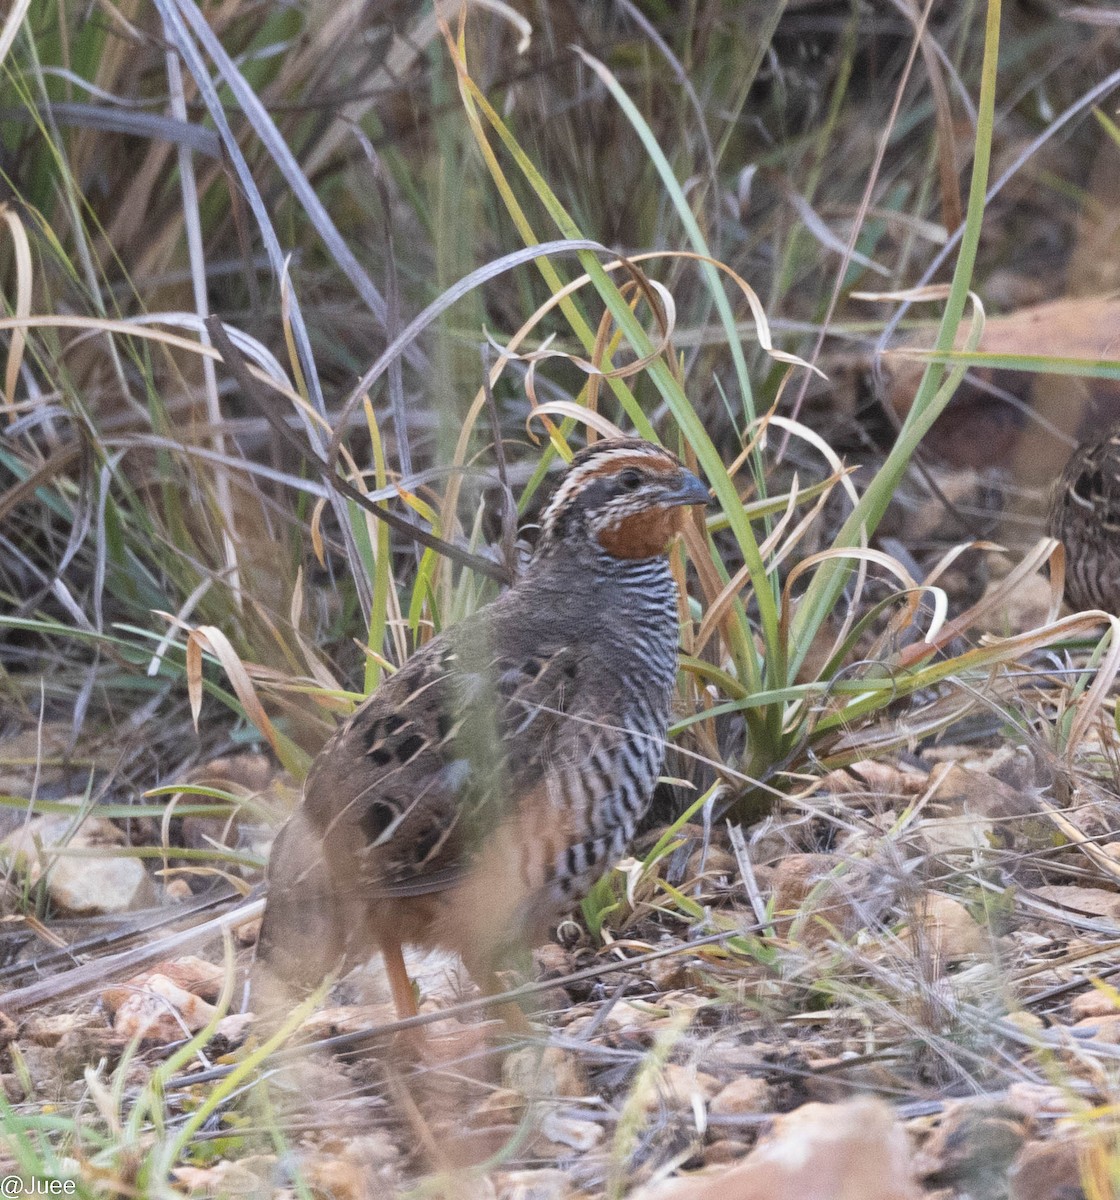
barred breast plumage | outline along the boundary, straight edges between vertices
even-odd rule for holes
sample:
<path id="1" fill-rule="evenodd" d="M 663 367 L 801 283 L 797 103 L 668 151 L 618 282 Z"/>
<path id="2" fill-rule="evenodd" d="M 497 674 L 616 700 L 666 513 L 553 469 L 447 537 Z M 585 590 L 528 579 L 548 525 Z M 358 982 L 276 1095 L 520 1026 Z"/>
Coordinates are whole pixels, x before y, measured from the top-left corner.
<path id="1" fill-rule="evenodd" d="M 383 951 L 398 1013 L 409 1016 L 416 1008 L 399 949 L 402 943 L 445 946 L 459 953 L 472 976 L 488 991 L 497 987 L 494 973 L 507 951 L 539 940 L 555 917 L 623 854 L 648 803 L 661 767 L 677 667 L 678 598 L 666 554 L 686 507 L 707 502 L 707 490 L 670 452 L 637 438 L 600 440 L 574 458 L 542 519 L 539 547 L 521 579 L 496 601 L 431 641 L 373 693 L 323 749 L 309 773 L 302 803 L 276 840 L 269 869 L 269 896 L 258 948 L 259 986 L 313 986 L 328 973 Z"/>
<path id="2" fill-rule="evenodd" d="M 1120 426 L 1113 426 L 1098 440 L 1080 445 L 1073 453 L 1055 487 L 1050 505 L 1049 532 L 1064 544 L 1066 552 L 1065 596 L 1071 607 L 1078 610 L 1101 609 L 1113 614 L 1120 614 Z"/>

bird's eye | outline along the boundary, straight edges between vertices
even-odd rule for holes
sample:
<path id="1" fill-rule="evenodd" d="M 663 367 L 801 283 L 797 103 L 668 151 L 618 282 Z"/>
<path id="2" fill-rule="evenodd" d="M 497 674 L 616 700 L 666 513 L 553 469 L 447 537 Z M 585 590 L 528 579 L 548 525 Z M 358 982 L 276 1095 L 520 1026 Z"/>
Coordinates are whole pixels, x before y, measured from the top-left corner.
<path id="1" fill-rule="evenodd" d="M 618 478 L 619 486 L 625 491 L 634 491 L 641 485 L 642 481 L 641 473 L 635 469 L 627 469 L 620 473 Z"/>

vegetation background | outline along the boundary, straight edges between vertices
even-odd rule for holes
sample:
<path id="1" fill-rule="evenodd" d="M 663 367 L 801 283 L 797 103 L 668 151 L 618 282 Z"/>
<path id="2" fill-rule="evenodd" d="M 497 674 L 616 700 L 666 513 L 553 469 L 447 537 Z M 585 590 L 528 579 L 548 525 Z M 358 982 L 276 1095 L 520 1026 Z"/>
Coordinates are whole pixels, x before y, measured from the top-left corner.
<path id="1" fill-rule="evenodd" d="M 3 1137 L 12 1172 L 76 1180 L 82 1194 L 272 1193 L 620 1196 L 656 1177 L 739 1163 L 778 1112 L 825 1175 L 841 1162 L 808 1106 L 835 1105 L 822 1129 L 896 1147 L 883 1194 L 1077 1196 L 1023 1183 L 1027 1168 L 1094 1199 L 1117 1193 L 1114 991 L 1093 985 L 1116 941 L 1119 760 L 1111 686 L 1120 662 L 1114 615 L 1060 615 L 1061 551 L 1041 533 L 1045 496 L 1073 442 L 1119 418 L 1120 148 L 1117 12 L 1105 4 L 776 1 L 447 4 L 15 0 L 0 23 L 0 333 L 4 362 L 0 471 L 0 798 L 4 856 Z M 339 717 L 419 644 L 490 598 L 526 551 L 557 460 L 613 425 L 665 441 L 706 476 L 717 504 L 673 556 L 690 601 L 673 746 L 646 838 L 539 955 L 541 1044 L 503 1060 L 465 1011 L 436 1061 L 401 1066 L 367 1030 L 391 1025 L 374 992 L 343 989 L 301 1037 L 347 1036 L 346 1054 L 272 1056 L 308 1012 L 271 1037 L 237 1016 L 261 864 L 308 763 Z M 468 999 L 446 962 L 420 980 L 430 1007 Z M 891 1108 L 844 1108 L 869 1091 Z"/>

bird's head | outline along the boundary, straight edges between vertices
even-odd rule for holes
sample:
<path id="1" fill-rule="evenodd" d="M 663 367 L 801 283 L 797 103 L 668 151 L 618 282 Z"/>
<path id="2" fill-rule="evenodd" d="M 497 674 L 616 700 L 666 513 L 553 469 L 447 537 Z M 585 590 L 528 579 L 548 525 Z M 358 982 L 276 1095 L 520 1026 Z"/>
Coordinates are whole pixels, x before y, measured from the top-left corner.
<path id="1" fill-rule="evenodd" d="M 666 553 L 675 534 L 680 530 L 685 507 L 709 503 L 708 489 L 672 452 L 639 438 L 621 437 L 600 440 L 575 455 L 541 519 L 542 531 L 538 554 L 556 546 L 592 543 L 613 557 L 621 559 L 649 559 Z"/>

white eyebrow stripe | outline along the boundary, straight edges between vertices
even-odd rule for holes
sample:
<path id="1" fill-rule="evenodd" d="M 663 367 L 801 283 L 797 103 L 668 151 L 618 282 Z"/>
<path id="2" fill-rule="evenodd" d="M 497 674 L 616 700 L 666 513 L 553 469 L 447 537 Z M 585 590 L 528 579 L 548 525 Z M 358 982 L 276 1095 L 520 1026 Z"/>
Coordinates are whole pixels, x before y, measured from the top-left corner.
<path id="1" fill-rule="evenodd" d="M 665 450 L 651 443 L 646 445 L 615 447 L 593 456 L 570 471 L 556 492 L 542 515 L 542 524 L 547 525 L 556 512 L 566 505 L 571 496 L 578 491 L 587 479 L 602 472 L 604 466 L 609 464 L 610 459 L 616 456 L 620 459 L 642 458 L 650 460 L 659 460 L 672 469 L 676 469 L 676 464 Z"/>

